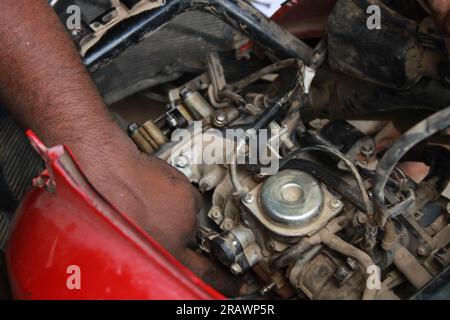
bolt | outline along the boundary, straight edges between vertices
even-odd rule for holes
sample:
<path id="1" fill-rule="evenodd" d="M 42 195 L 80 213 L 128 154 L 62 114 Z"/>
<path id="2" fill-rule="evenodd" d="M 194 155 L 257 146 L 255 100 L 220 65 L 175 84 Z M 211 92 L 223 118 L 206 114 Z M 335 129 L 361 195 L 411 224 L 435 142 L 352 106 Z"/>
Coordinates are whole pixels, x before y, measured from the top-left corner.
<path id="1" fill-rule="evenodd" d="M 265 295 L 271 291 L 276 288 L 276 284 L 274 281 L 265 286 L 260 290 L 260 295 L 264 296 Z"/>
<path id="2" fill-rule="evenodd" d="M 216 114 L 216 119 L 217 121 L 222 123 L 223 122 L 226 120 L 226 114 L 222 111 L 217 111 Z"/>
<path id="3" fill-rule="evenodd" d="M 334 210 L 337 210 L 341 208 L 342 204 L 342 202 L 340 200 L 336 199 L 331 199 L 329 202 L 329 207 Z"/>
<path id="4" fill-rule="evenodd" d="M 344 267 L 340 266 L 340 268 L 339 266 L 336 272 L 336 277 L 341 280 L 343 280 L 348 276 L 348 272 L 347 271 Z"/>
<path id="5" fill-rule="evenodd" d="M 361 147 L 361 153 L 365 156 L 369 158 L 372 156 L 375 150 L 374 146 L 372 142 L 373 141 L 366 141 Z"/>
<path id="6" fill-rule="evenodd" d="M 243 203 L 246 204 L 252 204 L 254 201 L 255 200 L 253 195 L 250 193 L 246 193 L 242 198 Z"/>
<path id="7" fill-rule="evenodd" d="M 223 229 L 226 230 L 230 230 L 234 227 L 234 223 L 231 219 L 227 218 L 223 223 Z"/>
<path id="8" fill-rule="evenodd" d="M 233 263 L 230 268 L 230 270 L 234 275 L 238 275 L 243 273 L 243 271 L 241 267 L 238 263 Z"/>
<path id="9" fill-rule="evenodd" d="M 135 123 L 131 123 L 128 127 L 128 133 L 129 135 L 137 131 L 138 129 L 139 131 L 139 126 Z"/>
<path id="10" fill-rule="evenodd" d="M 183 99 L 187 97 L 191 92 L 192 91 L 188 88 L 185 87 L 180 90 L 180 95 L 182 99 L 183 97 Z"/>
<path id="11" fill-rule="evenodd" d="M 214 219 L 220 219 L 222 216 L 221 210 L 217 207 L 214 207 L 211 212 L 211 217 Z"/>
<path id="12" fill-rule="evenodd" d="M 220 110 L 217 110 L 215 114 L 213 120 L 214 125 L 217 127 L 222 127 L 226 125 L 227 121 L 227 117 L 224 111 Z"/>
<path id="13" fill-rule="evenodd" d="M 201 183 L 199 187 L 199 191 L 202 193 L 203 193 L 209 190 L 210 188 L 208 184 L 206 183 Z"/>
<path id="14" fill-rule="evenodd" d="M 417 253 L 421 256 L 426 256 L 428 253 L 428 251 L 425 246 L 421 245 L 417 248 Z"/>
<path id="15" fill-rule="evenodd" d="M 358 262 L 357 262 L 351 258 L 347 258 L 346 263 L 347 261 L 347 263 L 350 267 L 352 270 L 356 270 L 360 267 L 359 266 Z"/>
<path id="16" fill-rule="evenodd" d="M 77 29 L 73 29 L 71 32 L 71 35 L 74 37 L 76 37 L 80 35 L 81 34 L 81 30 Z"/>
<path id="17" fill-rule="evenodd" d="M 176 128 L 178 124 L 178 122 L 174 116 L 172 114 L 168 113 L 167 114 L 166 119 L 167 122 L 172 128 Z"/>
<path id="18" fill-rule="evenodd" d="M 268 246 L 268 250 L 272 252 L 274 252 L 276 250 L 276 246 L 274 242 L 272 241 L 270 241 L 267 246 Z"/>
<path id="19" fill-rule="evenodd" d="M 367 223 L 368 219 L 366 215 L 364 213 L 360 212 L 358 212 L 356 216 L 356 219 L 357 223 L 361 225 Z"/>
<path id="20" fill-rule="evenodd" d="M 175 159 L 175 163 L 176 167 L 180 168 L 182 169 L 187 167 L 188 163 L 188 159 L 184 156 L 179 156 Z"/>

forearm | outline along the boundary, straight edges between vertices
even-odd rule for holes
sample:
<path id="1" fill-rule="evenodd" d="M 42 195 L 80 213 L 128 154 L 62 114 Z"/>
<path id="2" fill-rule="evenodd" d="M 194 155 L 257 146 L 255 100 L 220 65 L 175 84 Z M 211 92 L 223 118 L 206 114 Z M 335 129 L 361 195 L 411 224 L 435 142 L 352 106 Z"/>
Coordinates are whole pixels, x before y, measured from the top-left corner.
<path id="1" fill-rule="evenodd" d="M 450 36 L 450 0 L 428 0 L 428 3 L 432 12 L 435 21 L 437 26 L 442 32 L 448 36 Z"/>
<path id="2" fill-rule="evenodd" d="M 111 134 L 119 135 L 117 127 L 106 109 L 69 36 L 46 0 L 17 0 L 13 1 L 3 1 L 0 17 L 0 99 L 10 112 L 24 127 L 33 129 L 49 145 L 65 143 L 77 150 L 97 143 Z"/>

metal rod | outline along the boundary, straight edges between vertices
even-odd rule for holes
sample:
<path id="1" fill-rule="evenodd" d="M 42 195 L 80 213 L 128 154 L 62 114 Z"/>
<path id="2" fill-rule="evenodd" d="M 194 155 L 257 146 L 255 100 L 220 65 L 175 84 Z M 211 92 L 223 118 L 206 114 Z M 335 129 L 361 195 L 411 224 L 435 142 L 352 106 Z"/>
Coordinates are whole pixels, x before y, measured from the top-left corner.
<path id="1" fill-rule="evenodd" d="M 263 15 L 259 11 L 243 0 L 167 0 L 164 6 L 141 14 L 125 21 L 111 30 L 92 48 L 85 54 L 84 63 L 91 73 L 112 61 L 128 47 L 141 41 L 144 36 L 157 30 L 178 16 L 189 11 L 196 10 L 212 14 L 264 47 L 278 58 L 295 58 L 303 60 L 305 64 L 309 64 L 312 56 L 312 48 L 278 25 Z"/>

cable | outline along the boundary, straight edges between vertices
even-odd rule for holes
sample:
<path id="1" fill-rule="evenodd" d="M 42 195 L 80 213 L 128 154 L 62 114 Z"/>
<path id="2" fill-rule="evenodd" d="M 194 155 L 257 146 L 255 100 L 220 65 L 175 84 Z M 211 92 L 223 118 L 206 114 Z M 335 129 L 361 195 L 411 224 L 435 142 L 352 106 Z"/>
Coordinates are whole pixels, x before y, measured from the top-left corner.
<path id="1" fill-rule="evenodd" d="M 406 154 L 412 148 L 419 143 L 440 131 L 450 127 L 450 106 L 449 106 L 420 122 L 405 133 L 402 137 L 398 139 L 384 155 L 380 161 L 375 172 L 375 184 L 373 190 L 373 194 L 376 205 L 381 214 L 381 225 L 384 225 L 388 217 L 388 211 L 385 202 L 385 186 L 391 174 L 398 163 Z"/>
<path id="2" fill-rule="evenodd" d="M 280 163 L 280 167 L 282 167 L 288 163 L 289 161 L 303 152 L 318 151 L 330 153 L 338 158 L 344 162 L 351 171 L 357 183 L 361 193 L 366 208 L 366 212 L 370 217 L 373 213 L 373 210 L 369 196 L 366 190 L 362 179 L 356 167 L 350 159 L 349 159 L 339 151 L 333 148 L 326 146 L 320 145 L 303 148 L 296 150 L 288 154 Z"/>
<path id="3" fill-rule="evenodd" d="M 287 60 L 280 61 L 266 67 L 258 71 L 231 85 L 231 91 L 235 92 L 239 92 L 248 86 L 260 79 L 264 76 L 281 70 L 289 67 L 301 65 L 302 64 L 301 60 L 295 59 L 285 59 Z"/>

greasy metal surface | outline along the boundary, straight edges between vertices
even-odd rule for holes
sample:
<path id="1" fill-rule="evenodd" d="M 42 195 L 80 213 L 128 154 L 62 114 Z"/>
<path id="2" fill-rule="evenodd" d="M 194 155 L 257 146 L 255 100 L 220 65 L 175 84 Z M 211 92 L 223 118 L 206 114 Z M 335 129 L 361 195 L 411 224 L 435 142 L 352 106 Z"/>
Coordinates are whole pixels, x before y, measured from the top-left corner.
<path id="1" fill-rule="evenodd" d="M 322 208 L 324 200 L 323 190 L 315 178 L 303 171 L 291 170 L 285 170 L 266 180 L 263 185 L 259 197 L 262 208 L 269 218 L 280 223 L 290 225 L 303 225 L 318 215 Z"/>
<path id="2" fill-rule="evenodd" d="M 244 203 L 244 205 L 254 217 L 262 223 L 262 225 L 270 231 L 279 236 L 286 237 L 298 237 L 313 234 L 323 227 L 342 210 L 342 203 L 339 203 L 339 206 L 333 207 L 328 205 L 336 199 L 329 191 L 323 188 L 324 198 L 324 205 L 320 213 L 313 219 L 303 225 L 289 225 L 275 221 L 269 217 L 264 213 L 259 200 L 251 203 Z M 262 183 L 249 192 L 256 199 L 260 199 L 259 195 L 261 191 Z"/>

